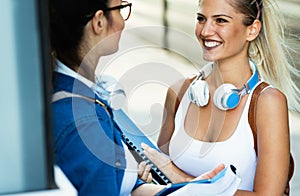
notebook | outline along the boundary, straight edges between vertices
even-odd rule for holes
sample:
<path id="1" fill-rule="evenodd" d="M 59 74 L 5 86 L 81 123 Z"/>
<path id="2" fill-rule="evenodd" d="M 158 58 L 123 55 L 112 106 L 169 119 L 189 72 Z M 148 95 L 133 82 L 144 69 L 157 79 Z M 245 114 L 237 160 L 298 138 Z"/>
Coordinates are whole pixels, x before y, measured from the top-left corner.
<path id="1" fill-rule="evenodd" d="M 167 185 L 167 187 L 158 193 L 156 196 L 163 196 L 167 195 L 174 196 L 191 195 L 196 196 L 196 195 L 207 196 L 231 196 L 236 192 L 241 181 L 240 177 L 236 175 L 236 168 L 232 165 L 228 165 L 219 173 L 214 177 L 210 179 L 199 180 L 181 183 Z"/>
<path id="2" fill-rule="evenodd" d="M 154 142 L 149 138 L 145 135 L 143 131 L 139 129 L 129 116 L 122 110 L 118 110 L 113 110 L 113 112 L 114 120 L 119 127 L 123 133 L 123 138 L 129 148 L 133 153 L 134 156 L 138 163 L 139 162 L 144 161 L 151 166 L 151 173 L 153 178 L 153 182 L 156 184 L 165 185 L 172 182 L 150 161 L 143 153 L 143 149 L 141 148 L 141 144 L 142 142 L 146 144 L 160 152 L 161 152 Z"/>

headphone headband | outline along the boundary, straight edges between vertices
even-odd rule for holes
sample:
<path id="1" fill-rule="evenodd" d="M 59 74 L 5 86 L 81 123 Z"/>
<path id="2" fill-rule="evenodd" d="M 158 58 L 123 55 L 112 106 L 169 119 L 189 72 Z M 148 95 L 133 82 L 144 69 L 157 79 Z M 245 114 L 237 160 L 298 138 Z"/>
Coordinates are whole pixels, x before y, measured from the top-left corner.
<path id="1" fill-rule="evenodd" d="M 209 76 L 213 69 L 213 65 L 214 65 L 213 63 L 209 63 L 204 66 L 202 68 L 199 72 L 199 74 L 195 79 L 194 81 L 196 81 L 200 79 L 202 79 L 202 80 L 207 78 Z"/>
<path id="2" fill-rule="evenodd" d="M 256 66 L 253 61 L 249 60 L 250 67 L 252 71 L 252 75 L 248 81 L 244 85 L 242 89 L 237 89 L 233 84 L 225 83 L 220 86 L 215 90 L 213 98 L 215 104 L 219 109 L 224 110 L 233 109 L 239 104 L 240 100 L 244 95 L 249 94 L 259 81 L 259 77 L 258 72 Z M 207 83 L 204 79 L 212 72 L 213 67 L 213 63 L 209 63 L 201 69 L 199 74 L 190 85 L 188 92 L 189 97 L 191 101 L 199 106 L 203 106 L 207 105 L 209 98 L 209 88 Z"/>
<path id="3" fill-rule="evenodd" d="M 259 80 L 258 72 L 256 66 L 252 60 L 249 60 L 251 71 L 252 69 L 252 74 L 251 78 L 247 81 L 247 84 L 249 88 L 249 91 L 251 91 L 255 86 L 258 82 Z"/>
<path id="4" fill-rule="evenodd" d="M 250 58 L 249 61 L 250 67 L 252 71 L 252 75 L 250 79 L 249 79 L 245 85 L 246 86 L 249 88 L 250 92 L 258 82 L 259 81 L 258 72 L 255 64 Z M 209 76 L 213 69 L 214 64 L 212 63 L 208 63 L 199 71 L 199 75 L 197 76 L 193 82 L 199 79 L 205 79 Z"/>

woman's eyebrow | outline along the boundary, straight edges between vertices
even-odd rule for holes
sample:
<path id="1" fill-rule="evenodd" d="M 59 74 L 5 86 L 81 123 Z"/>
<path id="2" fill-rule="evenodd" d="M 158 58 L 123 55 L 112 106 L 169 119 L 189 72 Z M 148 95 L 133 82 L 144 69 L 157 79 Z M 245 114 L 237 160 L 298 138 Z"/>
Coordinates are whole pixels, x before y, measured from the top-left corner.
<path id="1" fill-rule="evenodd" d="M 225 14 L 217 14 L 212 16 L 214 18 L 222 17 L 226 17 L 232 19 L 234 18 L 230 16 Z M 201 16 L 205 17 L 205 15 L 202 15 L 204 14 L 198 12 L 197 15 L 197 16 Z"/>
<path id="2" fill-rule="evenodd" d="M 219 14 L 211 16 L 214 18 L 221 17 L 227 17 L 231 19 L 232 19 L 232 17 L 225 14 Z"/>

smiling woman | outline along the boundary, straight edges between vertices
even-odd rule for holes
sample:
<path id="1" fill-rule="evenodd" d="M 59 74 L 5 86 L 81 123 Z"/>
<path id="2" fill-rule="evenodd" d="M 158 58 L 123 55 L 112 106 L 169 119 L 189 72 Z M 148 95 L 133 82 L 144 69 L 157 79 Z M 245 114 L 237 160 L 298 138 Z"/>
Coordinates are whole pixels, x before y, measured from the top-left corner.
<path id="1" fill-rule="evenodd" d="M 189 78 L 183 83 L 178 83 L 169 89 L 166 98 L 164 120 L 158 140 L 158 145 L 162 151 L 169 155 L 172 162 L 161 165 L 160 169 L 172 180 L 183 181 L 206 170 L 221 162 L 234 164 L 237 168 L 237 173 L 243 179 L 236 195 L 246 195 L 250 192 L 259 195 L 282 195 L 285 191 L 289 168 L 290 150 L 288 115 L 288 108 L 300 112 L 300 93 L 290 76 L 294 73 L 299 74 L 292 65 L 291 60 L 285 45 L 284 25 L 278 7 L 274 1 L 268 0 L 200 0 L 195 34 L 203 50 L 203 59 L 211 62 L 202 69 L 197 77 Z M 253 92 L 264 80 L 272 85 L 268 87 L 260 94 L 257 104 L 257 109 L 251 112 L 249 108 Z M 254 148 L 254 141 L 251 128 L 248 119 L 248 115 L 257 115 L 254 122 L 257 132 L 257 156 Z M 151 156 L 151 152 L 146 150 L 145 154 L 153 158 L 153 162 L 160 159 L 159 157 Z M 173 180 L 172 175 L 176 170 L 179 175 Z"/>

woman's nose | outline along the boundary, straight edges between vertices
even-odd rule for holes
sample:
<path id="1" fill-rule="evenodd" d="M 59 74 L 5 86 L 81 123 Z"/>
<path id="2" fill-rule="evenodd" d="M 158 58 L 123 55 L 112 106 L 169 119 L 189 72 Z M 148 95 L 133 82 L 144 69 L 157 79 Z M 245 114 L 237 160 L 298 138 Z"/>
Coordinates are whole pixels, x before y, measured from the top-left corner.
<path id="1" fill-rule="evenodd" d="M 207 21 L 206 22 L 202 24 L 198 24 L 201 26 L 199 26 L 200 30 L 199 32 L 199 36 L 203 37 L 207 37 L 214 34 L 214 26 L 211 22 Z"/>

